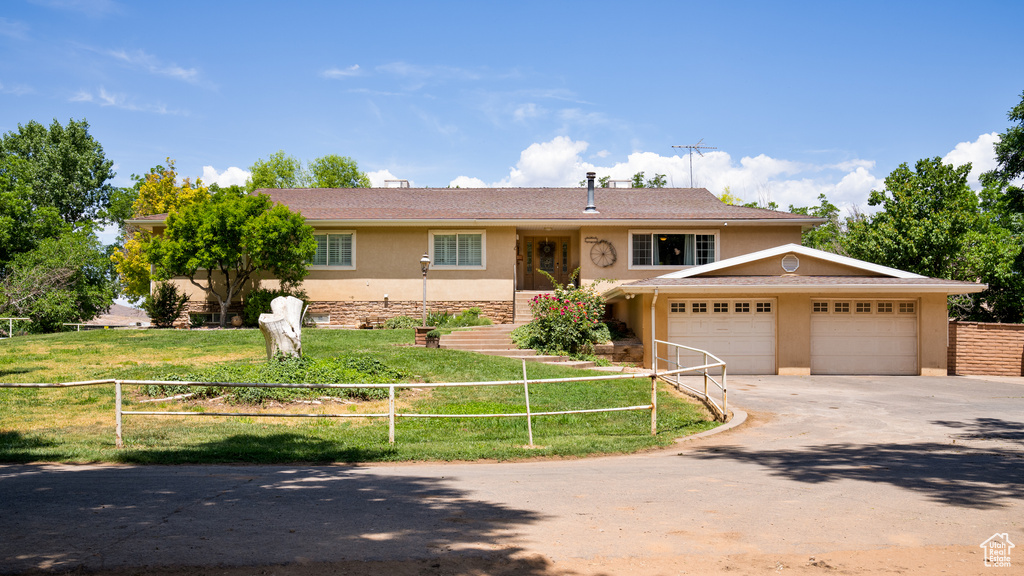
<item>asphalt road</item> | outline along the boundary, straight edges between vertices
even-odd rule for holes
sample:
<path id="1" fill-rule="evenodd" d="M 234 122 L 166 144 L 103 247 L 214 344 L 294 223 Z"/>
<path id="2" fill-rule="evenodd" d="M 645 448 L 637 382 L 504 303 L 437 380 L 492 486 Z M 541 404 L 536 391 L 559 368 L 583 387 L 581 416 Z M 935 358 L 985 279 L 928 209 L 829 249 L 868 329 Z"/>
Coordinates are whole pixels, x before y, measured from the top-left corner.
<path id="1" fill-rule="evenodd" d="M 280 563 L 420 559 L 459 555 L 515 556 L 531 552 L 551 559 L 761 553 L 818 553 L 902 546 L 977 546 L 997 531 L 1024 542 L 1024 379 L 829 377 L 732 377 L 729 400 L 749 412 L 748 422 L 735 429 L 668 450 L 630 456 L 555 461 L 379 466 L 183 466 L 179 467 L 0 465 L 0 573 L 53 569 L 189 565 L 249 566 Z"/>

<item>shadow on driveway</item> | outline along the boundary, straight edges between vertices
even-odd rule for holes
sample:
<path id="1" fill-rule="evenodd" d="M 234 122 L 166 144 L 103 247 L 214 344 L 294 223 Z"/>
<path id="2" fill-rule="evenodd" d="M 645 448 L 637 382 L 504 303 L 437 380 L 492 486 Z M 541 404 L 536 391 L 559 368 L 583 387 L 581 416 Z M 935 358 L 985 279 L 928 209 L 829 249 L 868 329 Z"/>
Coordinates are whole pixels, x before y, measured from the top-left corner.
<path id="1" fill-rule="evenodd" d="M 1006 499 L 1024 498 L 1024 452 L 1019 444 L 1024 440 L 1024 423 L 988 418 L 979 418 L 969 422 L 935 421 L 938 425 L 965 430 L 952 438 L 970 441 L 970 445 L 933 442 L 868 444 L 836 443 L 789 450 L 757 450 L 731 446 L 704 448 L 688 455 L 704 460 L 729 459 L 761 465 L 770 469 L 772 474 L 801 482 L 820 483 L 847 479 L 888 484 L 925 494 L 932 500 L 949 505 L 978 509 L 996 509 L 1008 505 Z M 978 440 L 998 440 L 1001 446 L 985 446 Z"/>

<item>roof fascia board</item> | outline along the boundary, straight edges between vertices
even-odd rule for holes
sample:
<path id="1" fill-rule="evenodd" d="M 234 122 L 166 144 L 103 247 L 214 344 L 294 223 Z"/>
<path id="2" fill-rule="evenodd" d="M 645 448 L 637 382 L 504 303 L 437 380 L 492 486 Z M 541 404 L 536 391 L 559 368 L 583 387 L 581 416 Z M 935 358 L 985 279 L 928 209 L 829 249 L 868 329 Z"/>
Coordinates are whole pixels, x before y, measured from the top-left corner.
<path id="1" fill-rule="evenodd" d="M 790 243 L 772 248 L 731 258 L 717 262 L 670 273 L 658 277 L 661 278 L 688 278 L 776 256 L 793 253 L 824 260 L 862 270 L 896 278 L 927 278 L 925 276 L 860 260 Z"/>
<path id="2" fill-rule="evenodd" d="M 315 226 L 379 226 L 386 227 L 409 226 L 434 226 L 467 225 L 494 226 L 566 225 L 581 226 L 641 226 L 646 227 L 713 226 L 717 223 L 726 226 L 811 226 L 821 223 L 821 219 L 767 219 L 745 220 L 719 219 L 561 219 L 554 218 L 544 219 L 509 218 L 490 219 L 455 218 L 439 219 L 318 219 L 306 217 L 306 223 Z M 139 220 L 126 220 L 127 224 L 143 226 L 160 225 L 164 224 L 166 219 L 160 220 L 151 219 Z"/>
<path id="3" fill-rule="evenodd" d="M 827 297 L 835 293 L 858 293 L 871 294 L 892 293 L 905 294 L 940 293 L 949 295 L 975 293 L 980 292 L 987 288 L 986 284 L 955 285 L 951 284 L 904 284 L 900 285 L 884 284 L 843 284 L 784 286 L 773 285 L 710 285 L 687 286 L 669 285 L 621 286 L 604 293 L 605 298 L 621 297 L 630 294 L 652 293 L 656 290 L 667 295 L 752 293 L 757 294 L 800 293 L 815 293 Z"/>

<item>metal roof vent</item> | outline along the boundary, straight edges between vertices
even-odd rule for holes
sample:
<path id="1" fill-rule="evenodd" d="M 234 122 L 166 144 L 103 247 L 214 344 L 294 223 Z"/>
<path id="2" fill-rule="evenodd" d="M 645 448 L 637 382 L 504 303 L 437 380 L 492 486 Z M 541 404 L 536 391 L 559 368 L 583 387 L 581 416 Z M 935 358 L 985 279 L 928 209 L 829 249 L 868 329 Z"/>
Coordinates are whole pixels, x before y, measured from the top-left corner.
<path id="1" fill-rule="evenodd" d="M 799 267 L 800 263 L 798 257 L 792 254 L 787 254 L 782 260 L 782 267 L 784 271 L 788 273 L 792 273 L 796 271 Z"/>
<path id="2" fill-rule="evenodd" d="M 587 213 L 598 213 L 595 203 L 595 184 L 596 172 L 587 172 L 588 190 L 588 202 L 584 212 Z"/>

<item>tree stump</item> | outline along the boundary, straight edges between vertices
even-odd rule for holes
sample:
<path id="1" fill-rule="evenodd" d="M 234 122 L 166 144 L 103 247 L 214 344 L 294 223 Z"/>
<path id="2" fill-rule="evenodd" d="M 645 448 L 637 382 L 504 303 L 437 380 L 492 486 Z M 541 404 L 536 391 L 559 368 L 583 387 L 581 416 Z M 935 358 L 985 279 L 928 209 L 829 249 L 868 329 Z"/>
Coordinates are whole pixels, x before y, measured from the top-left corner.
<path id="1" fill-rule="evenodd" d="M 261 330 L 265 338 L 268 360 L 279 354 L 296 357 L 301 357 L 301 328 L 302 300 L 289 296 L 282 296 L 274 299 L 271 303 L 272 314 L 260 314 L 258 321 Z"/>

